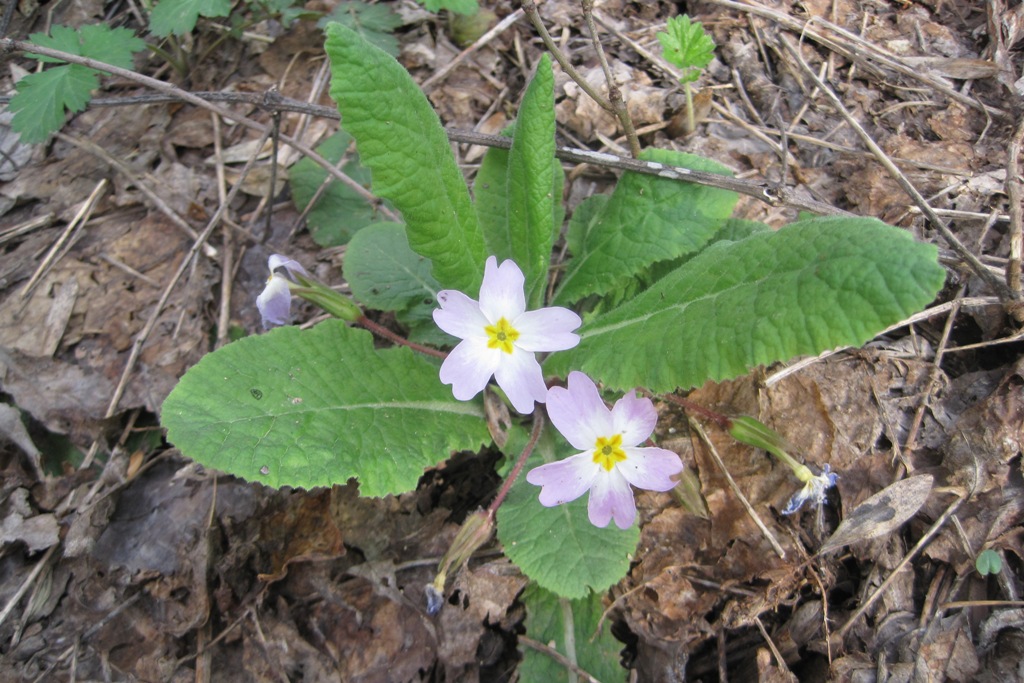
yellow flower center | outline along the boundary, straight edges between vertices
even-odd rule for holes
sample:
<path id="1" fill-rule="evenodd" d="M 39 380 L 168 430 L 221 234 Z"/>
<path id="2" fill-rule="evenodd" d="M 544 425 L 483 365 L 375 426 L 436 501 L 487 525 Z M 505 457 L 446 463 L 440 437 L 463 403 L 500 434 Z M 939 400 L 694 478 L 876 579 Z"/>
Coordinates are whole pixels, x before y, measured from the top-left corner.
<path id="1" fill-rule="evenodd" d="M 607 471 L 611 471 L 616 464 L 626 460 L 627 456 L 621 446 L 622 442 L 622 438 L 621 434 L 617 434 L 611 437 L 598 437 L 593 454 L 593 462 L 600 465 Z"/>
<path id="2" fill-rule="evenodd" d="M 499 349 L 505 353 L 512 354 L 514 342 L 519 338 L 520 333 L 503 317 L 494 325 L 486 326 L 484 329 L 489 338 L 487 344 L 490 349 Z"/>

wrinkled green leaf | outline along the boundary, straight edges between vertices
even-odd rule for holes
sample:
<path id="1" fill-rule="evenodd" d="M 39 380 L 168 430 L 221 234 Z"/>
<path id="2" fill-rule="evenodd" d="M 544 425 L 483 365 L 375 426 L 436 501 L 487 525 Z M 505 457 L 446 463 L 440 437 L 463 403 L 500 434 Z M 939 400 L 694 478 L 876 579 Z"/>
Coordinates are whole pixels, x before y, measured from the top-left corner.
<path id="1" fill-rule="evenodd" d="M 489 439 L 480 401 L 459 402 L 438 379 L 438 366 L 404 348 L 374 350 L 372 334 L 330 319 L 310 330 L 286 327 L 234 342 L 210 354 L 188 371 L 163 404 L 161 418 L 170 439 L 185 455 L 208 467 L 272 486 L 314 487 L 335 485 L 357 477 L 362 495 L 380 496 L 413 490 L 424 470 L 448 458 L 452 451 L 477 448 Z"/>
<path id="2" fill-rule="evenodd" d="M 173 34 L 181 36 L 191 32 L 195 27 L 200 16 L 207 17 L 224 17 L 229 15 L 231 10 L 231 0 L 160 0 L 150 13 L 150 31 L 154 36 L 165 37 Z"/>
<path id="3" fill-rule="evenodd" d="M 346 245 L 355 233 L 369 225 L 388 221 L 376 207 L 347 185 L 332 179 L 307 215 L 307 225 L 315 241 L 323 247 Z M 327 172 L 312 160 L 303 158 L 290 169 L 289 178 L 295 203 L 300 210 L 305 210 L 327 177 Z M 353 138 L 344 131 L 338 131 L 316 148 L 317 152 L 334 165 L 347 153 Z M 340 170 L 357 182 L 368 187 L 370 183 L 370 171 L 361 165 L 357 154 L 353 151 Z"/>
<path id="4" fill-rule="evenodd" d="M 597 680 L 607 683 L 626 680 L 628 672 L 618 663 L 624 644 L 611 635 L 610 622 L 606 621 L 599 632 L 598 627 L 604 610 L 601 595 L 593 592 L 578 600 L 569 600 L 558 596 L 531 583 L 524 591 L 521 599 L 526 607 L 526 635 L 534 640 L 553 647 Z M 518 669 L 519 681 L 542 681 L 546 683 L 569 683 L 571 679 L 568 670 L 552 658 L 531 648 L 521 647 L 523 659 Z"/>
<path id="5" fill-rule="evenodd" d="M 569 445 L 550 436 L 553 430 L 548 429 L 539 443 L 497 514 L 497 533 L 507 556 L 531 579 L 547 590 L 570 599 L 585 598 L 590 590 L 601 592 L 621 579 L 628 572 L 630 559 L 640 538 L 637 525 L 623 531 L 613 524 L 599 529 L 590 523 L 587 510 L 588 493 L 571 503 L 548 508 L 541 505 L 538 499 L 541 488 L 526 481 L 524 474 L 534 467 L 574 454 Z"/>
<path id="6" fill-rule="evenodd" d="M 499 261 L 511 257 L 526 275 L 526 294 L 529 307 L 536 308 L 542 304 L 551 258 L 551 249 L 557 227 L 553 221 L 561 222 L 561 191 L 564 175 L 555 154 L 555 127 L 553 81 L 550 58 L 544 54 L 524 96 L 514 131 L 511 151 L 490 150 L 474 186 L 477 208 L 489 253 L 497 256 Z"/>
<path id="7" fill-rule="evenodd" d="M 412 251 L 408 244 L 403 225 L 384 222 L 357 233 L 347 248 L 344 261 L 344 275 L 350 286 L 354 297 L 361 303 L 378 310 L 397 311 L 409 309 L 421 304 L 436 309 L 436 295 L 441 288 L 430 274 L 430 262 Z"/>
<path id="8" fill-rule="evenodd" d="M 597 210 L 591 205 L 585 214 L 586 223 L 577 222 L 570 230 L 570 249 L 573 256 L 568 262 L 554 299 L 557 304 L 568 305 L 590 294 L 604 294 L 623 287 L 627 282 L 653 263 L 674 258 L 697 251 L 706 244 L 730 216 L 738 197 L 734 192 L 654 176 L 627 172 L 622 176 L 610 198 Z M 650 149 L 642 152 L 641 159 L 729 175 L 729 171 L 719 164 L 697 156 L 664 150 Z"/>
<path id="9" fill-rule="evenodd" d="M 328 25 L 326 49 L 332 68 L 331 95 L 338 104 L 346 130 L 356 138 L 362 163 L 371 169 L 374 193 L 391 201 L 405 219 L 410 247 L 433 262 L 432 274 L 443 286 L 476 293 L 482 278 L 484 263 L 488 255 L 464 179 L 456 163 L 443 127 L 429 102 L 409 75 L 394 59 L 345 27 L 333 23 Z"/>
<path id="10" fill-rule="evenodd" d="M 845 345 L 859 346 L 890 324 L 896 323 L 927 305 L 943 285 L 945 272 L 937 262 L 936 247 L 914 241 L 910 234 L 870 218 L 825 217 L 798 222 L 775 232 L 756 233 L 738 242 L 717 242 L 623 306 L 586 322 L 580 330 L 581 342 L 577 348 L 551 356 L 544 369 L 558 375 L 578 368 L 611 388 L 626 390 L 640 385 L 658 393 L 738 376 L 752 367 Z"/>

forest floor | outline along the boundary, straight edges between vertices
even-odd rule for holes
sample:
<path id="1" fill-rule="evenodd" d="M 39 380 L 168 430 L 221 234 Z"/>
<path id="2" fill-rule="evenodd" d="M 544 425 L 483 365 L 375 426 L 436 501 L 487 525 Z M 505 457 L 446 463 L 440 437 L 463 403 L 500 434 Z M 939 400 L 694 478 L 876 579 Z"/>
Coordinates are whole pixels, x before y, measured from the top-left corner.
<path id="1" fill-rule="evenodd" d="M 703 442 L 679 407 L 659 403 L 658 444 L 676 451 L 698 475 L 708 516 L 693 515 L 664 494 L 640 494 L 641 539 L 629 575 L 605 594 L 606 626 L 622 642 L 621 681 L 1024 681 L 1024 339 L 1019 291 L 1021 191 L 1023 5 L 1007 0 L 981 2 L 810 0 L 598 1 L 594 5 L 601 39 L 644 145 L 698 153 L 729 167 L 741 178 L 899 226 L 938 246 L 948 273 L 945 289 L 926 311 L 863 346 L 769 367 L 688 393 L 689 401 L 726 413 L 757 415 L 794 444 L 804 462 L 840 473 L 821 513 L 779 514 L 798 485 L 787 468 L 711 429 Z M 493 542 L 455 578 L 440 616 L 427 616 L 423 592 L 466 513 L 488 503 L 499 485 L 492 459 L 464 453 L 425 473 L 416 492 L 383 499 L 360 498 L 354 484 L 309 492 L 274 490 L 200 469 L 163 440 L 158 410 L 180 376 L 205 354 L 236 336 L 262 331 L 254 300 L 266 280 L 269 254 L 288 253 L 331 284 L 340 284 L 345 248 L 317 246 L 289 195 L 288 169 L 302 156 L 282 145 L 275 170 L 266 147 L 204 249 L 189 252 L 259 142 L 260 132 L 234 125 L 191 103 L 138 101 L 154 92 L 123 78 L 106 77 L 96 99 L 47 144 L 20 145 L 0 117 L 0 458 L 0 676 L 3 680 L 278 681 L 514 681 L 521 654 L 524 578 Z M 269 127 L 276 117 L 258 104 L 267 92 L 330 108 L 322 33 L 313 21 L 262 21 L 233 38 L 206 18 L 180 47 L 190 68 L 179 74 L 157 55 L 136 59 L 136 69 L 188 92 L 227 93 L 222 105 Z M 463 54 L 446 19 L 405 0 L 383 3 L 400 11 L 399 56 L 449 128 L 497 133 L 509 122 L 543 45 L 522 15 Z M 655 38 L 668 17 L 685 10 L 706 26 L 719 48 L 698 84 L 701 119 L 693 134 L 681 130 L 682 91 Z M 618 124 L 555 67 L 559 145 L 627 154 Z M 71 0 L 47 5 L 20 2 L 5 37 L 23 39 L 54 24 L 139 26 L 135 3 Z M 547 28 L 585 77 L 604 82 L 577 2 L 549 0 L 540 7 Z M 613 186 L 618 170 L 567 163 L 566 208 Z M 334 118 L 284 111 L 279 129 L 313 147 L 338 127 Z M 780 227 L 799 215 L 792 202 L 773 205 L 745 195 L 736 215 Z M 0 82 L 5 93 L 36 61 L 8 52 Z M 921 210 L 925 201 L 979 263 L 972 267 Z M 710 443 L 765 526 L 755 525 L 709 451 Z M 456 151 L 469 177 L 478 167 L 482 148 L 460 143 Z M 519 2 L 481 0 L 496 22 L 515 13 Z M 1002 571 L 982 576 L 975 562 L 984 549 L 996 552 Z M 851 522 L 836 550 L 817 552 L 843 519 Z M 813 80 L 819 78 L 839 97 L 849 121 Z M 328 11 L 333 0 L 310 0 L 308 10 Z M 915 201 L 896 172 L 924 198 Z"/>

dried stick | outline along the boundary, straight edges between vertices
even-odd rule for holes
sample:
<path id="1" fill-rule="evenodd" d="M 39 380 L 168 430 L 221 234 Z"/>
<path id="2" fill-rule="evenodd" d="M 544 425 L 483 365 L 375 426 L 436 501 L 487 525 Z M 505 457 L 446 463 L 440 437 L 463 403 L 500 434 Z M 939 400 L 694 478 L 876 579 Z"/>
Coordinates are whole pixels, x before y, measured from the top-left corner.
<path id="1" fill-rule="evenodd" d="M 836 110 L 857 134 L 889 174 L 913 200 L 932 224 L 937 228 L 954 250 L 989 287 L 1004 300 L 1011 298 L 1009 288 L 985 267 L 981 262 L 956 236 L 945 222 L 939 217 L 921 194 L 846 108 L 834 91 L 818 77 L 816 73 L 807 65 L 799 51 L 787 36 L 780 36 L 781 42 L 805 74 L 827 98 Z"/>
<path id="2" fill-rule="evenodd" d="M 856 622 L 874 603 L 878 598 L 886 592 L 900 572 L 907 567 L 910 562 L 931 540 L 938 532 L 945 523 L 968 498 L 960 495 L 955 502 L 950 505 L 892 571 L 889 575 L 857 609 L 848 619 L 844 625 L 835 633 L 842 639 Z"/>
<path id="3" fill-rule="evenodd" d="M 708 450 L 712 458 L 726 479 L 731 490 L 737 497 L 749 516 L 781 559 L 785 559 L 786 555 L 781 545 L 761 519 L 740 489 L 726 467 L 724 462 L 699 422 L 688 415 L 688 421 L 690 428 L 696 432 L 702 442 Z"/>
<path id="4" fill-rule="evenodd" d="M 536 651 L 546 655 L 571 672 L 581 677 L 589 683 L 602 683 L 576 664 L 572 662 L 564 655 L 552 647 L 523 635 L 518 636 L 518 642 Z"/>
<path id="5" fill-rule="evenodd" d="M 501 34 L 524 15 L 524 10 L 521 8 L 516 10 L 484 34 L 471 45 L 466 48 L 434 74 L 420 84 L 420 88 L 425 92 L 431 89 L 467 58 L 490 42 L 497 36 Z"/>
<path id="6" fill-rule="evenodd" d="M 593 14 L 593 0 L 582 0 L 581 4 L 586 24 L 591 35 L 591 40 L 605 76 L 609 95 L 609 100 L 615 114 L 623 125 L 625 135 L 630 147 L 631 154 L 635 159 L 640 153 L 640 146 L 636 131 L 630 117 L 620 89 L 616 84 L 599 36 Z"/>
<path id="7" fill-rule="evenodd" d="M 535 0 L 523 0 L 522 9 L 530 20 L 545 46 L 567 75 L 590 97 L 603 109 L 619 119 L 630 143 L 634 156 L 639 153 L 639 143 L 636 139 L 635 130 L 624 106 L 621 102 L 621 93 L 615 88 L 609 70 L 604 71 L 608 80 L 609 96 L 612 100 L 603 96 L 575 69 L 547 31 L 539 14 Z M 617 107 L 613 102 L 616 93 L 622 107 Z M 599 51 L 599 58 L 603 59 L 603 52 Z M 596 33 L 591 37 L 597 42 Z M 632 131 L 632 137 L 628 134 Z"/>
<path id="8" fill-rule="evenodd" d="M 219 224 L 228 207 L 241 188 L 242 183 L 254 164 L 259 151 L 270 135 L 270 127 L 263 129 L 261 138 L 256 146 L 253 154 L 247 161 L 240 173 L 239 178 L 204 229 L 198 236 L 187 254 L 183 258 L 179 267 L 165 288 L 144 327 L 134 339 L 130 354 L 106 411 L 105 417 L 110 418 L 116 414 L 118 405 L 146 341 L 158 322 L 159 317 L 176 286 L 213 231 Z M 80 468 L 84 469 L 90 466 L 98 448 L 98 442 L 94 442 Z"/>
<path id="9" fill-rule="evenodd" d="M 1022 297 L 1021 269 L 1022 265 L 1022 247 L 1024 247 L 1024 227 L 1024 191 L 1020 177 L 1019 159 L 1021 146 L 1024 141 L 1024 117 L 1021 117 L 1010 144 L 1006 172 L 1005 187 L 1009 202 L 1008 210 L 1010 222 L 1009 237 L 1009 258 L 1007 262 L 1005 279 L 1011 295 L 1019 301 Z M 1018 307 L 1016 316 L 1019 321 L 1024 322 L 1024 308 Z"/>
<path id="10" fill-rule="evenodd" d="M 37 54 L 84 66 L 106 72 L 146 86 L 155 90 L 214 112 L 226 119 L 262 134 L 269 127 L 258 122 L 219 106 L 173 85 L 139 73 L 102 62 L 22 41 L 7 39 L 0 39 L 0 56 L 15 50 Z M 289 136 L 281 136 L 281 141 L 305 155 L 359 195 L 369 201 L 377 204 L 377 198 L 360 184 L 336 168 L 306 144 Z M 399 217 L 384 205 L 378 209 L 392 220 L 400 221 Z"/>
<path id="11" fill-rule="evenodd" d="M 819 17 L 815 17 L 810 21 L 804 22 L 785 13 L 751 1 L 737 2 L 730 0 L 707 0 L 712 4 L 741 12 L 749 13 L 771 20 L 792 31 L 808 37 L 830 50 L 839 53 L 854 63 L 869 67 L 868 59 L 873 59 L 884 67 L 925 84 L 957 102 L 992 115 L 1007 116 L 1005 111 L 985 104 L 958 91 L 944 79 L 932 76 L 927 71 L 905 64 L 894 55 L 882 50 L 872 43 Z M 854 45 L 848 45 L 815 29 L 812 22 L 821 26 Z"/>

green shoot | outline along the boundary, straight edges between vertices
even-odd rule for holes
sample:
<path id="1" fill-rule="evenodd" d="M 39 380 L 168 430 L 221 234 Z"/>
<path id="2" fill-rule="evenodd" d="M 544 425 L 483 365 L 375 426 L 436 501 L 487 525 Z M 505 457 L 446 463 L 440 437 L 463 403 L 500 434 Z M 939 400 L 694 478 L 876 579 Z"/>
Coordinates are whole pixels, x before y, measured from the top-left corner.
<path id="1" fill-rule="evenodd" d="M 99 83 L 97 70 L 74 64 L 63 64 L 57 59 L 33 55 L 43 63 L 61 63 L 61 65 L 25 77 L 16 84 L 17 93 L 10 103 L 10 108 L 15 114 L 12 125 L 25 143 L 36 143 L 44 141 L 64 124 L 65 111 L 79 112 L 87 105 Z M 132 68 L 132 54 L 145 49 L 145 43 L 128 29 L 113 28 L 100 24 L 83 26 L 79 30 L 59 25 L 53 27 L 51 36 L 40 33 L 30 35 L 30 42 L 37 45 L 100 61 L 128 69 Z"/>
<path id="2" fill-rule="evenodd" d="M 715 43 L 700 22 L 692 22 L 687 15 L 670 18 L 667 23 L 668 32 L 658 32 L 657 37 L 663 48 L 663 57 L 684 71 L 679 81 L 684 85 L 687 107 L 688 130 L 692 131 L 695 127 L 693 100 L 690 84 L 698 79 L 703 69 L 707 67 L 713 57 Z"/>

